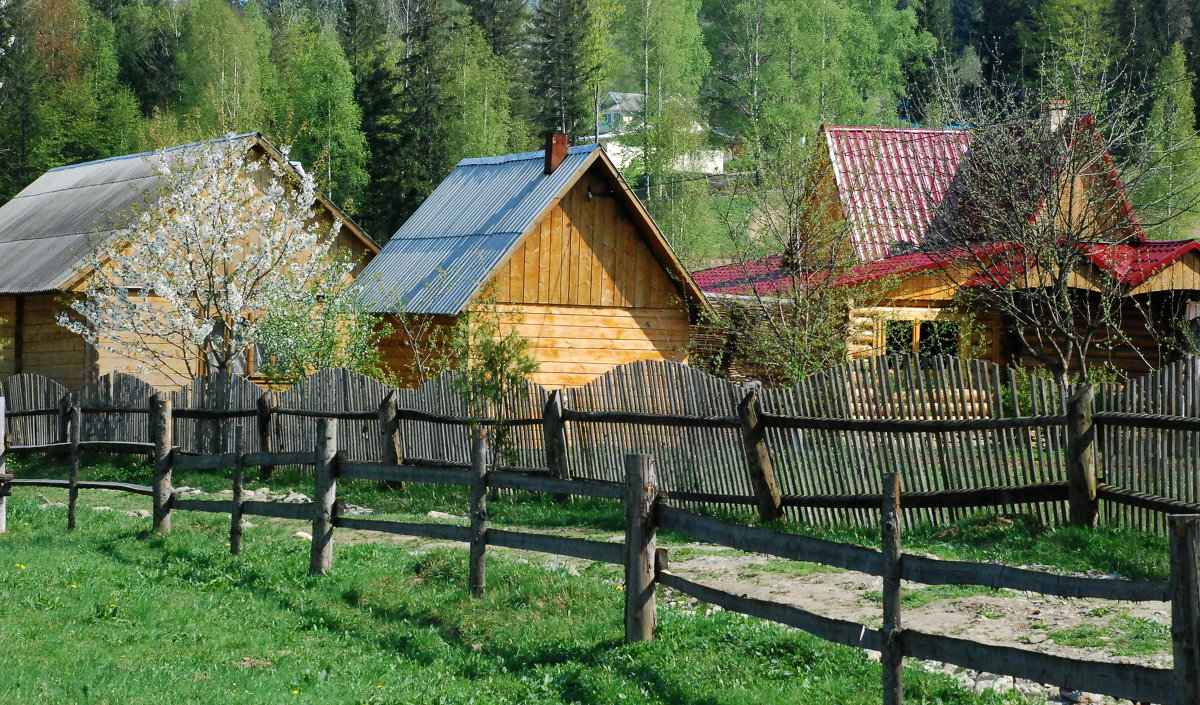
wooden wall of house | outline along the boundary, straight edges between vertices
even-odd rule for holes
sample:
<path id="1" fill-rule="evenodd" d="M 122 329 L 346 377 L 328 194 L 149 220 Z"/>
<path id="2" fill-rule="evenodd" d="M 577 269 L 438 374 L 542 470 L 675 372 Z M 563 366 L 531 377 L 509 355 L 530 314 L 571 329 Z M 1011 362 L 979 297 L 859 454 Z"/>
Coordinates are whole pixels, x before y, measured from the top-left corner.
<path id="1" fill-rule="evenodd" d="M 82 338 L 69 332 L 58 324 L 57 317 L 64 307 L 59 301 L 59 293 L 0 297 L 0 314 L 6 321 L 0 334 L 5 337 L 4 360 L 0 367 L 0 373 L 28 373 L 46 376 L 71 389 L 78 389 L 92 378 L 94 355 Z"/>
<path id="2" fill-rule="evenodd" d="M 511 317 L 511 324 L 531 342 L 531 351 L 541 368 L 532 380 L 548 387 L 579 386 L 620 364 L 644 359 L 686 361 L 689 338 L 689 311 L 678 286 L 652 252 L 630 215 L 617 199 L 598 194 L 613 193 L 617 187 L 597 168 L 593 168 L 552 208 L 508 260 L 492 276 L 496 297 Z"/>

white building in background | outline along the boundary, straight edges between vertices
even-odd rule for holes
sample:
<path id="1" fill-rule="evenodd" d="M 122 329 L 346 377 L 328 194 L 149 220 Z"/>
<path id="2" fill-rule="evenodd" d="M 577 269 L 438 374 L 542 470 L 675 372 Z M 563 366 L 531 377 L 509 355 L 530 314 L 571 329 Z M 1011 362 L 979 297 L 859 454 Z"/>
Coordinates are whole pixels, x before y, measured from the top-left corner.
<path id="1" fill-rule="evenodd" d="M 642 111 L 643 93 L 608 92 L 601 101 L 600 112 L 601 118 L 599 140 L 610 158 L 620 170 L 624 171 L 641 156 L 641 148 L 631 139 L 638 126 L 639 115 Z M 682 156 L 671 166 L 674 170 L 682 172 L 710 174 L 724 174 L 725 152 L 719 149 L 701 149 Z M 698 123 L 693 123 L 693 130 L 698 133 L 705 132 L 705 127 Z"/>

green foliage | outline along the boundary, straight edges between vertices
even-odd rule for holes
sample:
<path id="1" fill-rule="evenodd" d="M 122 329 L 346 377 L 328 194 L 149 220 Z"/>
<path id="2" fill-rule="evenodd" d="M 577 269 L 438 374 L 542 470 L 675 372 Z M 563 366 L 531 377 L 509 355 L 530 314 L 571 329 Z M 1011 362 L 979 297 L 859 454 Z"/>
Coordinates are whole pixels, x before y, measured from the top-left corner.
<path id="1" fill-rule="evenodd" d="M 478 418 L 503 418 L 510 404 L 521 399 L 528 392 L 527 377 L 538 370 L 538 363 L 528 354 L 529 342 L 512 325 L 519 322 L 519 313 L 502 309 L 498 303 L 494 291 L 486 290 L 475 299 L 470 308 L 457 318 L 450 337 L 450 355 L 445 366 L 454 369 L 458 374 L 453 378 L 454 389 L 464 397 L 472 416 Z M 502 425 L 487 426 L 490 447 L 494 449 L 496 463 L 511 454 L 507 428 Z"/>
<path id="2" fill-rule="evenodd" d="M 318 370 L 330 368 L 344 368 L 390 382 L 393 375 L 383 362 L 379 342 L 393 332 L 383 316 L 370 312 L 355 295 L 348 282 L 343 279 L 346 268 L 346 253 L 331 255 L 331 262 L 315 278 L 313 285 L 299 306 L 268 311 L 260 327 L 258 372 L 272 382 L 292 383 Z"/>
<path id="3" fill-rule="evenodd" d="M 541 85 L 537 106 L 537 126 L 541 132 L 560 131 L 577 137 L 593 122 L 594 98 L 591 88 L 600 67 L 588 53 L 585 37 L 593 22 L 588 0 L 544 0 L 537 5 L 532 27 L 532 69 Z"/>
<path id="4" fill-rule="evenodd" d="M 1149 115 L 1147 133 L 1153 141 L 1147 146 L 1154 164 L 1151 172 L 1134 195 L 1141 221 L 1150 228 L 1156 237 L 1171 239 L 1192 236 L 1200 205 L 1200 143 L 1196 134 L 1195 102 L 1192 93 L 1195 82 L 1194 74 L 1188 70 L 1182 45 L 1176 42 L 1159 67 L 1154 84 L 1154 97 Z"/>
<path id="5" fill-rule="evenodd" d="M 264 90 L 270 81 L 264 81 L 264 54 L 269 52 L 269 31 L 254 5 L 243 8 L 233 6 L 226 0 L 189 0 L 178 56 L 181 78 L 182 112 L 195 114 L 201 129 L 208 133 L 253 131 L 261 128 L 265 115 Z"/>

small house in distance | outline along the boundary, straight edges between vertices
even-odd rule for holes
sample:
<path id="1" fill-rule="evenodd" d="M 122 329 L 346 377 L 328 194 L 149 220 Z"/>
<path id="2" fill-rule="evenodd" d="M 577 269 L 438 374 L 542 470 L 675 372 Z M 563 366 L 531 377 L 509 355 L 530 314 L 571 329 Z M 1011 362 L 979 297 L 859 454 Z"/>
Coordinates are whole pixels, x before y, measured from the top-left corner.
<path id="1" fill-rule="evenodd" d="M 532 381 L 555 388 L 581 385 L 620 364 L 640 360 L 687 361 L 691 323 L 706 306 L 704 297 L 676 257 L 660 230 L 599 145 L 568 147 L 565 135 L 555 135 L 545 151 L 463 160 L 395 234 L 358 278 L 371 309 L 412 319 L 445 331 L 482 296 L 493 295 L 506 330 L 514 329 L 530 342 L 530 353 L 540 366 Z M 410 337 L 398 332 L 385 342 L 384 359 L 408 383 L 418 383 Z"/>
<path id="2" fill-rule="evenodd" d="M 152 162 L 155 152 L 122 156 L 50 169 L 0 208 L 0 333 L 4 346 L 0 353 L 0 376 L 22 373 L 40 374 L 75 390 L 110 372 L 134 372 L 140 363 L 93 346 L 57 323 L 58 314 L 67 309 L 66 300 L 81 291 L 89 273 L 79 268 L 106 232 L 136 205 L 151 209 L 163 182 Z M 366 259 L 379 250 L 378 246 L 330 201 L 320 194 L 313 206 L 315 217 L 329 224 L 339 220 L 342 224 L 335 246 L 347 248 L 356 256 Z M 282 154 L 257 133 L 230 138 L 238 149 L 245 150 L 246 160 L 270 159 L 293 169 Z M 169 370 L 153 369 L 143 378 L 154 386 L 166 389 L 179 387 L 181 379 Z"/>

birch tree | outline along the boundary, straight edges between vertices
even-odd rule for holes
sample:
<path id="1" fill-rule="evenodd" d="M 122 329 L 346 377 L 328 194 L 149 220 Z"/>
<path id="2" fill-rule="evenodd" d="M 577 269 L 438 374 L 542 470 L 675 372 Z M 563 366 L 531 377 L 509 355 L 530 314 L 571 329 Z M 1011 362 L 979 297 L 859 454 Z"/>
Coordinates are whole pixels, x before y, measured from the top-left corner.
<path id="1" fill-rule="evenodd" d="M 287 340 L 267 340 L 265 330 L 288 330 L 286 325 L 273 325 L 273 317 L 320 317 L 323 311 L 345 310 L 335 301 L 346 293 L 354 262 L 333 250 L 342 222 L 324 223 L 313 210 L 316 194 L 313 179 L 272 158 L 253 159 L 245 140 L 224 139 L 158 153 L 148 157 L 161 185 L 128 211 L 110 216 L 114 227 L 99 233 L 79 269 L 86 278 L 82 296 L 70 301 L 71 312 L 60 315 L 59 324 L 84 338 L 92 346 L 129 359 L 141 373 L 153 369 L 183 382 L 206 373 L 242 372 L 241 360 L 248 349 L 263 342 L 274 343 L 279 351 L 289 350 Z M 290 343 L 292 357 L 305 358 L 303 338 Z M 372 321 L 359 318 L 341 322 L 345 326 L 370 326 Z"/>

